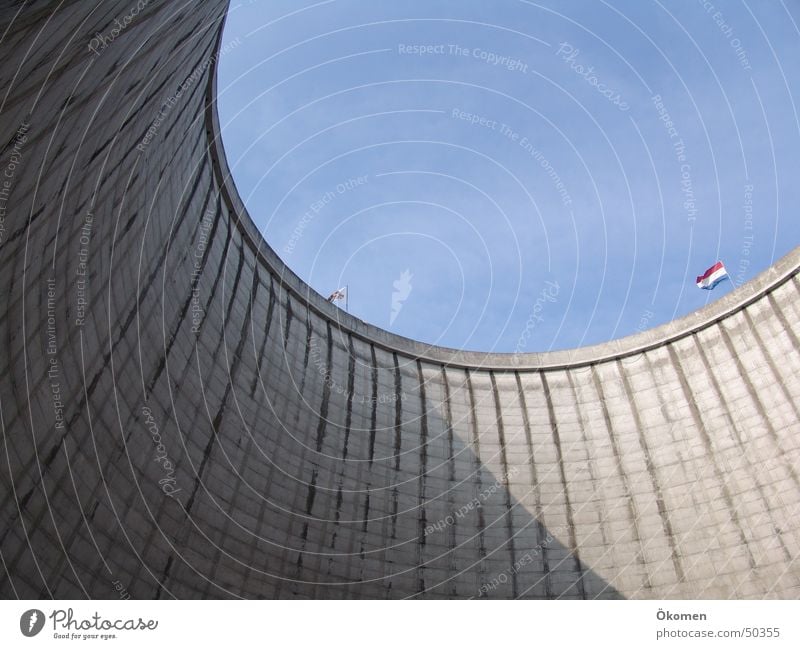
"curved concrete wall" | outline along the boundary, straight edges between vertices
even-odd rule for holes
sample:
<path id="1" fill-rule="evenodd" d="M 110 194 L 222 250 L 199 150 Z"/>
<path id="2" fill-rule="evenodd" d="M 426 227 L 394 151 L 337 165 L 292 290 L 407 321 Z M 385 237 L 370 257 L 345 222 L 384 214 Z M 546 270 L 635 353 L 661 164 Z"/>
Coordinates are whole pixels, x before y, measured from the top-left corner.
<path id="1" fill-rule="evenodd" d="M 348 316 L 316 295 L 284 266 L 255 230 L 230 180 L 218 137 L 213 74 L 227 2 L 152 2 L 133 16 L 134 0 L 115 2 L 31 2 L 2 10 L 1 190 L 0 291 L 2 457 L 0 594 L 5 597 L 568 597 L 797 597 L 800 592 L 800 483 L 798 250 L 750 283 L 696 314 L 632 338 L 575 351 L 511 356 L 432 348 L 384 332 Z"/>

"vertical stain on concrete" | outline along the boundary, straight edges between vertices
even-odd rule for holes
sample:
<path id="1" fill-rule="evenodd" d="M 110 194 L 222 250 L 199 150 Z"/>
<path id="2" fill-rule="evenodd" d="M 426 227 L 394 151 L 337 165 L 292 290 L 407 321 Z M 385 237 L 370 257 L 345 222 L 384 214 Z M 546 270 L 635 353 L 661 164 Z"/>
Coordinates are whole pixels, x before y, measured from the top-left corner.
<path id="1" fill-rule="evenodd" d="M 366 487 L 364 494 L 364 500 L 362 517 L 361 535 L 361 539 L 359 552 L 359 556 L 361 560 L 360 575 L 360 579 L 363 580 L 364 576 L 364 561 L 366 556 L 365 551 L 368 544 L 367 534 L 369 525 L 370 507 L 370 487 L 369 483 Z"/>
<path id="2" fill-rule="evenodd" d="M 156 383 L 164 369 L 179 331 L 184 323 L 193 299 L 193 288 L 190 283 L 184 301 L 172 325 L 166 344 L 164 353 L 150 379 L 145 390 L 146 395 L 152 394 Z M 184 205 L 180 219 L 178 223 L 178 227 L 183 223 L 190 207 L 201 178 L 203 174 L 197 173 L 195 183 Z M 200 279 L 212 246 L 208 245 L 204 250 L 201 258 L 199 275 L 195 281 L 199 284 Z M 178 232 L 178 228 L 173 226 L 170 239 L 167 245 L 168 251 Z M 201 222 L 197 221 L 195 225 L 191 240 L 195 241 Z M 202 206 L 204 214 L 210 198 L 210 187 Z M 209 236 L 212 236 L 218 225 L 218 219 L 214 219 Z M 206 304 L 207 309 L 213 296 L 213 292 Z"/>
<path id="3" fill-rule="evenodd" d="M 341 513 L 341 509 L 343 502 L 343 495 L 341 481 L 337 487 L 335 511 L 334 512 L 334 528 L 331 539 L 330 549 L 335 549 L 336 545 L 336 540 L 340 523 Z M 330 569 L 332 565 L 333 558 L 330 563 L 328 574 L 330 574 Z"/>
<path id="4" fill-rule="evenodd" d="M 377 419 L 378 385 L 378 368 L 375 349 L 374 345 L 370 345 L 371 357 L 371 388 L 372 386 L 371 399 L 370 432 L 369 433 L 369 466 L 373 464 L 376 437 Z"/>
<path id="5" fill-rule="evenodd" d="M 173 555 L 169 555 L 167 559 L 161 578 L 158 583 L 155 594 L 153 599 L 158 600 L 161 598 L 162 591 L 165 583 L 169 580 L 170 576 L 170 572 L 172 567 L 173 561 Z"/>
<path id="6" fill-rule="evenodd" d="M 741 547 L 745 550 L 751 569 L 755 569 L 757 565 L 756 561 L 744 532 L 742 524 L 727 483 L 718 466 L 712 441 L 693 398 L 681 366 L 677 353 L 671 345 L 667 349 L 687 404 L 688 404 L 692 419 L 699 433 L 717 481 L 721 488 L 724 501 L 727 507 L 730 519 L 739 537 Z M 626 391 L 629 389 L 626 380 Z M 637 412 L 634 406 L 632 411 Z M 641 425 L 637 420 L 637 426 Z"/>
<path id="7" fill-rule="evenodd" d="M 769 417 L 756 389 L 750 379 L 749 375 L 735 349 L 729 334 L 721 324 L 718 328 L 722 339 L 728 353 L 735 363 L 738 372 L 747 390 L 748 395 L 765 427 L 783 462 L 782 463 L 791 477 L 796 488 L 800 489 L 800 479 L 795 468 L 787 456 L 781 440 Z M 732 404 L 728 404 L 726 415 L 733 426 L 730 413 L 735 409 Z M 705 355 L 703 353 L 704 365 L 707 373 L 711 376 L 711 369 Z M 787 402 L 791 404 L 797 413 L 796 405 L 793 399 L 789 398 Z M 715 380 L 716 389 L 721 399 L 721 390 Z M 698 347 L 697 337 L 695 333 L 693 339 Z M 741 437 L 738 444 L 742 444 Z M 778 382 L 781 387 L 786 388 Z"/>
<path id="8" fill-rule="evenodd" d="M 800 408 L 786 386 L 786 378 L 782 375 L 770 350 L 759 332 L 759 329 L 754 322 L 752 317 L 748 311 L 744 309 L 743 314 L 748 326 L 749 331 L 756 341 L 760 352 L 765 359 L 769 370 L 772 375 L 774 384 L 781 392 L 784 398 L 784 402 L 790 406 L 795 416 L 795 421 L 800 422 Z M 760 402 L 760 398 L 757 392 L 753 399 Z M 729 353 L 734 354 L 735 350 L 729 345 Z M 785 454 L 785 450 L 781 449 L 781 453 Z"/>
<path id="9" fill-rule="evenodd" d="M 468 392 L 471 434 L 471 443 L 473 454 L 474 499 L 477 518 L 478 554 L 478 576 L 480 597 L 485 598 L 487 594 L 486 568 L 485 523 L 482 494 L 483 490 L 482 469 L 482 464 L 480 452 L 480 435 L 475 407 L 474 392 L 471 379 L 470 370 L 465 369 L 465 380 Z"/>
<path id="10" fill-rule="evenodd" d="M 317 488 L 318 468 L 315 466 L 312 470 L 311 480 L 307 486 L 307 490 L 305 506 L 305 512 L 306 518 L 304 521 L 300 538 L 300 547 L 296 562 L 296 566 L 297 570 L 295 576 L 296 581 L 301 578 L 303 562 L 303 557 L 307 542 L 309 527 L 309 521 L 313 511 Z"/>
<path id="11" fill-rule="evenodd" d="M 287 291 L 286 298 L 286 304 L 285 311 L 286 317 L 284 326 L 283 345 L 285 351 L 288 348 L 290 332 L 291 323 L 293 315 L 291 297 Z"/>
<path id="12" fill-rule="evenodd" d="M 396 399 L 395 404 L 394 439 L 394 458 L 395 464 L 393 469 L 397 472 L 400 468 L 402 432 L 402 389 L 401 376 L 397 354 L 393 352 L 394 370 L 394 386 Z"/>
<path id="13" fill-rule="evenodd" d="M 535 458 L 535 454 L 527 405 L 519 372 L 514 372 L 517 388 L 517 395 L 519 400 L 527 449 L 529 454 L 528 463 L 531 484 L 535 499 L 535 519 L 533 523 L 536 535 L 536 547 L 541 549 L 542 564 L 544 575 L 545 596 L 548 600 L 554 598 L 547 543 L 546 545 L 545 540 L 548 536 L 545 526 L 540 484 L 538 479 Z"/>
<path id="14" fill-rule="evenodd" d="M 420 406 L 421 410 L 420 425 L 419 463 L 420 471 L 418 481 L 418 504 L 419 512 L 417 522 L 418 531 L 416 560 L 417 584 L 417 593 L 424 593 L 425 589 L 424 568 L 424 551 L 426 539 L 427 518 L 426 513 L 426 482 L 427 476 L 428 430 L 425 382 L 421 362 L 418 358 L 416 363 L 419 381 Z"/>
<path id="15" fill-rule="evenodd" d="M 390 537 L 392 541 L 396 540 L 397 536 L 397 519 L 399 506 L 398 497 L 398 490 L 395 486 L 391 492 L 392 498 L 391 521 L 391 532 Z"/>
<path id="16" fill-rule="evenodd" d="M 265 357 L 265 350 L 268 340 L 274 312 L 274 308 L 276 300 L 276 296 L 271 276 L 269 282 L 269 296 L 267 310 L 266 320 L 264 324 L 264 328 L 262 341 L 256 357 L 256 369 L 251 386 L 250 391 L 251 397 L 255 395 L 256 389 L 261 376 L 261 371 Z M 254 327 L 256 323 L 252 323 Z"/>
<path id="17" fill-rule="evenodd" d="M 324 440 L 327 422 L 330 394 L 330 390 L 332 379 L 332 349 L 333 345 L 330 321 L 326 325 L 326 362 L 325 371 L 322 389 L 322 398 L 316 436 L 316 452 L 321 452 Z"/>
<path id="18" fill-rule="evenodd" d="M 790 339 L 794 350 L 800 349 L 800 340 L 794 331 L 793 327 L 788 321 L 784 313 L 783 308 L 773 294 L 769 292 L 767 299 L 772 312 L 778 320 L 782 329 Z M 796 277 L 792 283 L 796 286 L 797 281 Z"/>
<path id="19" fill-rule="evenodd" d="M 451 596 L 457 596 L 457 585 L 456 576 L 458 569 L 456 558 L 456 534 L 457 526 L 456 509 L 453 488 L 448 488 L 447 493 L 447 508 L 449 515 L 446 519 L 453 522 L 447 526 L 448 564 L 448 582 Z M 456 485 L 456 476 L 454 452 L 454 440 L 450 391 L 446 368 L 442 365 L 441 373 L 444 395 L 443 409 L 447 440 L 447 456 L 448 478 L 450 485 Z"/>
<path id="20" fill-rule="evenodd" d="M 641 568 L 642 578 L 642 590 L 652 590 L 652 586 L 647 565 L 643 543 L 638 521 L 639 517 L 633 497 L 629 477 L 622 464 L 622 457 L 617 438 L 611 420 L 602 386 L 596 371 L 596 367 L 592 365 L 589 370 L 593 386 L 598 395 L 604 426 L 608 434 L 613 455 L 615 467 L 622 483 L 623 494 L 637 549 L 635 559 Z M 674 553 L 674 543 L 668 521 L 665 523 L 662 515 L 662 526 L 671 545 L 673 561 L 677 559 Z M 658 508 L 660 514 L 663 510 L 663 502 Z M 602 521 L 600 525 L 605 525 L 606 521 Z M 605 534 L 603 534 L 605 543 Z"/>
<path id="21" fill-rule="evenodd" d="M 512 585 L 512 596 L 516 599 L 519 594 L 516 564 L 516 555 L 513 524 L 513 513 L 509 483 L 509 468 L 507 458 L 505 434 L 500 399 L 494 372 L 489 371 L 495 407 L 496 423 L 500 447 L 501 472 L 500 481 L 502 485 L 505 499 L 505 523 L 510 561 L 510 570 Z"/>
<path id="22" fill-rule="evenodd" d="M 251 316 L 253 303 L 257 298 L 259 284 L 257 274 L 254 273 L 244 318 L 243 318 L 236 347 L 234 351 L 228 378 L 223 396 L 216 414 L 212 422 L 212 430 L 211 435 L 204 450 L 200 466 L 197 472 L 193 487 L 185 508 L 188 515 L 191 516 L 191 511 L 201 484 L 216 441 L 217 441 L 227 402 L 236 379 L 238 369 L 241 361 L 244 345 L 247 338 L 248 326 Z M 235 284 L 231 294 L 231 305 L 237 293 Z M 238 273 L 235 280 L 238 284 L 242 273 Z M 220 347 L 224 343 L 224 339 L 220 341 Z"/>
<path id="23" fill-rule="evenodd" d="M 621 385 L 630 407 L 639 445 L 642 451 L 648 476 L 655 498 L 657 508 L 664 533 L 669 544 L 672 563 L 678 584 L 684 582 L 685 578 L 684 572 L 677 546 L 676 538 L 664 498 L 662 489 L 655 467 L 636 403 L 627 376 L 621 363 L 617 360 L 617 371 L 621 379 Z M 596 369 L 592 367 L 593 376 L 605 417 L 609 416 L 606 422 L 609 431 L 609 435 L 615 448 L 615 457 L 626 485 L 628 484 L 628 477 L 622 464 L 620 450 L 611 423 L 606 401 L 601 382 L 596 374 Z M 634 517 L 639 513 L 634 510 Z M 637 534 L 639 529 L 637 520 Z"/>
<path id="24" fill-rule="evenodd" d="M 558 425 L 554 410 L 552 396 L 545 373 L 541 371 L 540 375 L 544 392 L 549 420 L 556 452 L 557 460 L 565 502 L 565 506 L 571 554 L 574 560 L 574 568 L 577 578 L 575 583 L 581 599 L 586 599 L 586 594 L 584 582 L 584 572 L 578 549 L 573 512 L 566 477 L 561 439 Z"/>
<path id="25" fill-rule="evenodd" d="M 712 370 L 705 352 L 695 333 L 692 337 L 699 358 L 703 365 L 706 377 L 712 388 L 716 398 L 722 406 L 723 416 L 739 450 L 739 460 L 746 465 L 746 469 L 735 468 L 739 471 L 747 473 L 755 486 L 765 512 L 769 518 L 771 527 L 774 531 L 779 527 L 765 491 L 769 486 L 763 483 L 764 474 L 760 466 L 754 466 L 750 455 L 758 450 L 747 446 L 744 442 L 741 429 L 730 413 L 738 413 L 735 405 L 728 402 L 723 394 L 718 381 Z M 775 537 L 782 547 L 786 548 L 782 533 L 778 532 Z M 756 540 L 760 535 L 754 533 L 751 526 L 751 533 Z M 792 468 L 789 464 L 787 468 L 792 475 Z M 726 475 L 731 472 L 726 466 Z M 785 458 L 781 455 L 785 465 Z M 773 441 L 777 441 L 775 435 Z"/>
<path id="26" fill-rule="evenodd" d="M 344 438 L 343 442 L 342 459 L 346 461 L 348 454 L 348 447 L 351 430 L 355 377 L 355 365 L 356 359 L 352 335 L 348 333 L 348 369 L 346 406 Z"/>

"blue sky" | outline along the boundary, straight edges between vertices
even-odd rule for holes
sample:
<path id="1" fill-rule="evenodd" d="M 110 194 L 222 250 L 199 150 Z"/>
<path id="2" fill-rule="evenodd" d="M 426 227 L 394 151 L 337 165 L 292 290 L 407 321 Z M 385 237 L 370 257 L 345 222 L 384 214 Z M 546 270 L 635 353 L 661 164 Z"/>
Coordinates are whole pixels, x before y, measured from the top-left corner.
<path id="1" fill-rule="evenodd" d="M 324 296 L 348 284 L 350 312 L 364 320 L 417 340 L 460 348 L 514 352 L 569 348 L 617 338 L 691 312 L 747 281 L 800 243 L 800 163 L 800 8 L 788 2 L 521 1 L 265 1 L 233 2 L 224 34 L 227 49 L 220 59 L 219 108 L 225 148 L 239 192 L 268 243 L 294 271 Z M 693 279 L 720 258 L 733 278 L 710 292 L 697 289 Z"/>

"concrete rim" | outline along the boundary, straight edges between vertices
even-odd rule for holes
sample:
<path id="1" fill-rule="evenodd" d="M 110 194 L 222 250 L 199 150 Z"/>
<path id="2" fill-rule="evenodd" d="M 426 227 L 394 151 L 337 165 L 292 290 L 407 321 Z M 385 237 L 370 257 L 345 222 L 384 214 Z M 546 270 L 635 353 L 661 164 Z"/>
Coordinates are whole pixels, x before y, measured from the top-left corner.
<path id="1" fill-rule="evenodd" d="M 218 64 L 224 29 L 224 23 L 218 36 L 206 91 L 206 106 L 205 117 L 209 151 L 217 184 L 221 194 L 231 213 L 237 215 L 235 225 L 255 255 L 278 282 L 281 289 L 325 320 L 342 334 L 348 334 L 385 350 L 452 367 L 502 371 L 549 370 L 575 368 L 637 355 L 694 334 L 732 316 L 771 292 L 800 273 L 800 245 L 755 277 L 720 299 L 694 312 L 651 329 L 599 344 L 563 350 L 540 352 L 489 352 L 462 350 L 429 344 L 402 336 L 365 322 L 330 303 L 295 274 L 271 247 L 252 219 L 236 187 L 224 149 L 217 106 Z"/>

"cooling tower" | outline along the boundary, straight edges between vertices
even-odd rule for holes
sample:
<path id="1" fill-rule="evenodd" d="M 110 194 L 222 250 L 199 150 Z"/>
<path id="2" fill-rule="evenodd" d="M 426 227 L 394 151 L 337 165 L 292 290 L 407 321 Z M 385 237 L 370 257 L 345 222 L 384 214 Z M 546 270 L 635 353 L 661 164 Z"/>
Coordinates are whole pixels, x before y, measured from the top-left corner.
<path id="1" fill-rule="evenodd" d="M 222 147 L 215 103 L 215 73 L 227 1 L 4 3 L 2 22 L 0 297 L 2 455 L 0 595 L 6 598 L 116 598 L 122 589 L 133 598 L 796 598 L 800 593 L 800 457 L 799 250 L 790 254 L 758 277 L 696 313 L 632 337 L 577 350 L 517 355 L 469 352 L 424 345 L 366 324 L 325 301 L 286 267 L 256 229 L 233 184 Z"/>

